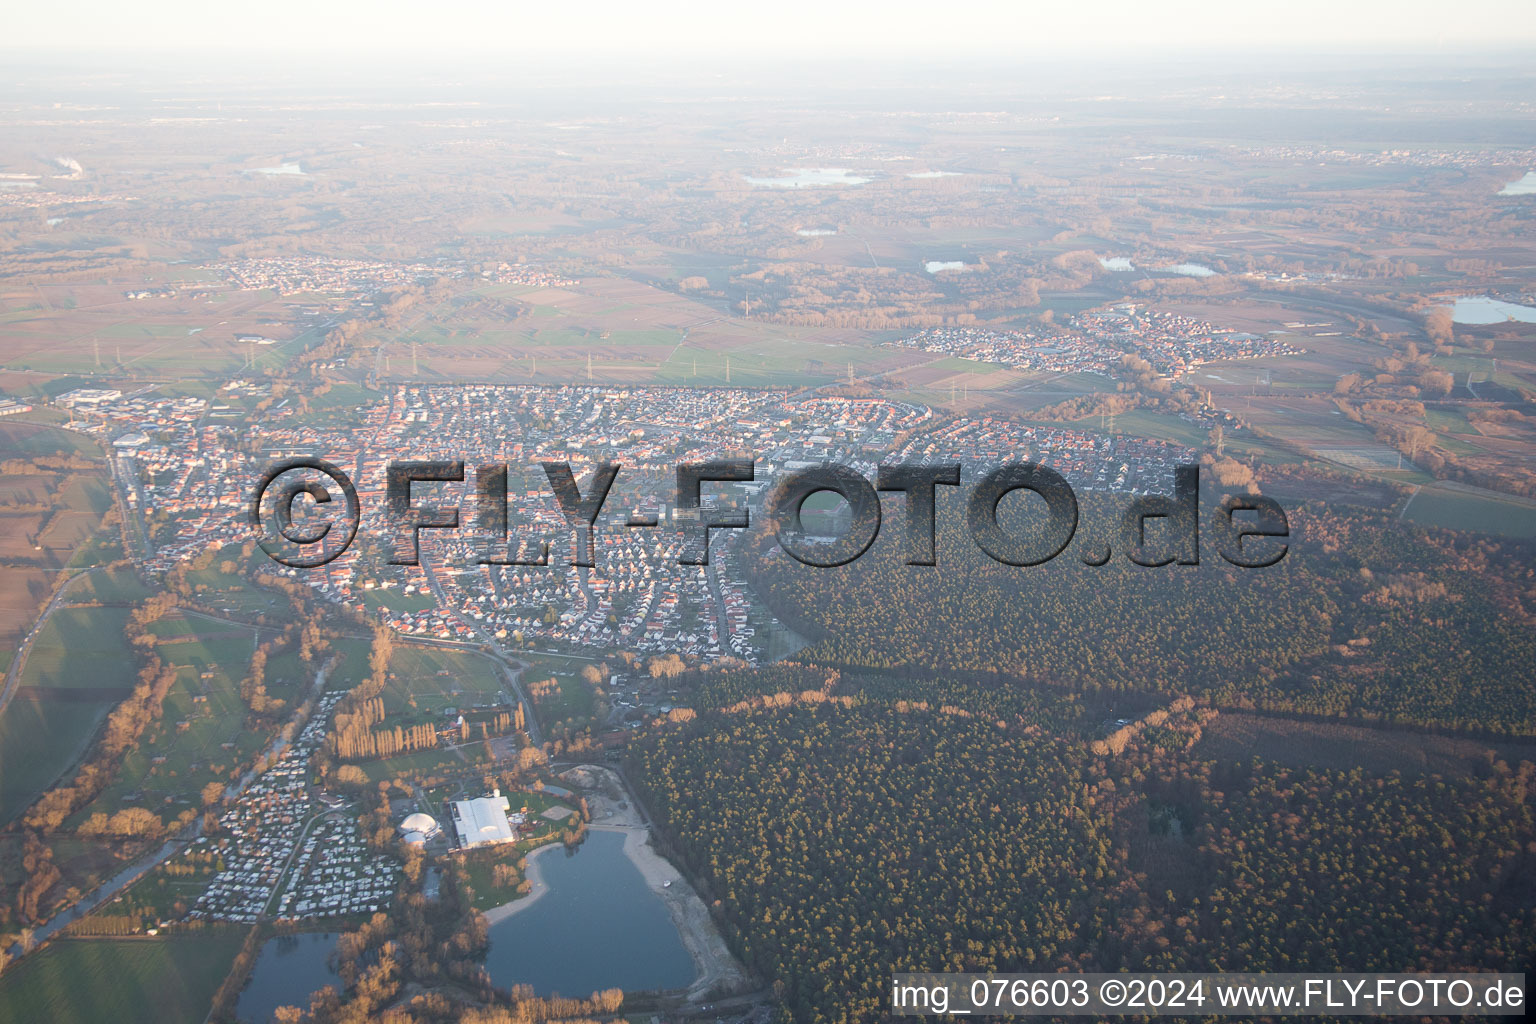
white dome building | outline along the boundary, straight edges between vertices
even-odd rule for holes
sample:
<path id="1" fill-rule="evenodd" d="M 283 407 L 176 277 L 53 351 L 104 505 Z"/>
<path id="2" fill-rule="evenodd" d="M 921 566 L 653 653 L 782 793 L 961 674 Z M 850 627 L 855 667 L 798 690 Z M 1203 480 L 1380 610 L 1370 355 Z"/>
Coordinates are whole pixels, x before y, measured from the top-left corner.
<path id="1" fill-rule="evenodd" d="M 415 812 L 405 818 L 400 827 L 402 843 L 412 846 L 424 846 L 426 842 L 440 834 L 441 828 L 433 817 L 423 812 Z"/>

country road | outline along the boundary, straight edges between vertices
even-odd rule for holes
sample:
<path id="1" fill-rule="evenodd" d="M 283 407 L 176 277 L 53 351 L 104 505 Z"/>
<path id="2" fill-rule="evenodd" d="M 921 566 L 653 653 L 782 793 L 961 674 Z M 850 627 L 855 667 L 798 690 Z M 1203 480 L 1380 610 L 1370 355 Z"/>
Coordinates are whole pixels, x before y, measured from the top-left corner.
<path id="1" fill-rule="evenodd" d="M 0 692 L 0 713 L 2 713 L 14 694 L 23 673 L 25 662 L 35 639 L 51 615 L 60 605 L 68 589 L 78 580 L 95 572 L 97 567 L 91 567 L 70 577 L 59 586 L 40 615 L 29 633 L 24 637 L 17 650 L 6 673 L 4 688 Z"/>

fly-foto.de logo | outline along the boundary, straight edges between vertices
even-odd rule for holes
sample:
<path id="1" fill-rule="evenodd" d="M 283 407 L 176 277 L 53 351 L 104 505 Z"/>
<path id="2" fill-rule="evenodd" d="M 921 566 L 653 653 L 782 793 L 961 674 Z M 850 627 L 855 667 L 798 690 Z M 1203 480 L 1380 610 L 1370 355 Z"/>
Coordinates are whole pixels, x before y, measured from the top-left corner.
<path id="1" fill-rule="evenodd" d="M 902 494 L 905 562 L 913 566 L 936 566 L 937 489 L 962 486 L 959 463 L 880 465 L 874 482 L 847 466 L 824 462 L 785 473 L 770 489 L 763 512 L 784 552 L 805 566 L 836 567 L 855 561 L 872 546 L 882 526 L 881 491 Z M 262 549 L 281 565 L 315 569 L 339 557 L 354 541 L 364 512 L 356 489 L 347 474 L 326 460 L 303 457 L 274 464 L 259 478 L 247 514 Z M 978 548 L 1000 563 L 1023 567 L 1048 563 L 1068 549 L 1079 529 L 1079 503 L 1070 483 L 1053 468 L 1033 462 L 1009 462 L 991 469 L 973 483 L 966 498 L 965 527 Z M 1117 551 L 1137 566 L 1199 565 L 1201 547 L 1200 466 L 1192 464 L 1175 467 L 1173 495 L 1133 495 L 1118 518 L 1115 541 L 1078 549 L 1078 561 L 1087 566 L 1107 565 Z M 418 500 L 418 489 L 467 481 L 463 461 L 396 461 L 386 467 L 385 511 L 381 525 L 393 565 L 418 565 L 421 530 L 458 531 L 464 518 L 458 504 Z M 704 502 L 703 485 L 755 482 L 755 459 L 723 459 L 677 465 L 673 522 L 684 534 L 678 565 L 708 565 L 711 531 L 751 527 L 751 509 Z M 1227 494 L 1204 517 L 1219 556 L 1234 567 L 1263 568 L 1277 564 L 1288 552 L 1289 521 L 1277 501 L 1257 494 Z M 507 463 L 487 463 L 473 467 L 473 565 L 550 566 L 549 541 L 521 538 L 510 530 Z M 575 532 L 571 565 L 595 567 L 595 536 L 607 498 L 622 468 L 618 462 L 596 463 L 583 486 L 568 462 L 542 462 L 542 467 L 565 522 Z M 836 537 L 808 532 L 801 516 L 807 499 L 826 491 L 846 501 L 849 525 Z M 1044 500 L 1045 518 L 1031 529 L 1011 529 L 998 516 L 1003 498 L 1023 490 Z M 654 529 L 661 524 L 659 516 L 631 514 L 617 528 Z M 1155 551 L 1147 542 L 1148 523 L 1167 520 Z"/>

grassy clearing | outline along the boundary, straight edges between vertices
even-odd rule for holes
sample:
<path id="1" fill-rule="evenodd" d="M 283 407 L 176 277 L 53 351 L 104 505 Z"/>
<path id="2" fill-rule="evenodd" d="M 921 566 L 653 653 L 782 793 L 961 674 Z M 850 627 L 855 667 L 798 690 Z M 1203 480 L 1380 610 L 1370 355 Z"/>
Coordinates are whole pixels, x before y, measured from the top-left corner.
<path id="1" fill-rule="evenodd" d="M 256 586 L 240 569 L 255 570 L 272 565 L 265 555 L 256 550 L 245 556 L 239 546 L 231 545 L 222 549 L 203 567 L 190 569 L 187 574 L 188 583 L 203 604 L 227 614 L 250 618 L 260 615 L 281 615 L 288 607 L 285 600 Z"/>
<path id="2" fill-rule="evenodd" d="M 420 780 L 431 776 L 462 771 L 472 766 L 489 762 L 490 757 L 482 741 L 463 745 L 453 749 L 433 748 L 391 758 L 358 763 L 372 783 L 399 778 Z"/>
<path id="3" fill-rule="evenodd" d="M 1360 768 L 1377 775 L 1397 771 L 1410 775 L 1440 774 L 1449 777 L 1467 777 L 1486 770 L 1488 752 L 1513 764 L 1536 757 L 1536 741 L 1491 741 L 1358 726 L 1341 723 L 1303 721 L 1236 713 L 1222 713 L 1206 728 L 1196 752 L 1220 760 L 1245 761 L 1255 756 L 1284 765 L 1345 770 Z"/>
<path id="4" fill-rule="evenodd" d="M 239 930 L 217 929 L 193 936 L 170 939 L 60 939 L 0 976 L 0 1019 L 11 1021 L 111 1021 L 115 1024 L 199 1024 L 206 1016 L 214 994 L 232 964 L 245 935 Z"/>
<path id="5" fill-rule="evenodd" d="M 586 723 L 593 714 L 595 696 L 592 689 L 580 676 L 581 669 L 590 662 L 586 659 L 564 658 L 548 658 L 536 655 L 520 655 L 531 664 L 523 676 L 523 681 L 538 710 L 541 721 L 552 730 L 568 722 L 577 727 Z M 553 679 L 554 687 L 540 685 Z"/>
<path id="6" fill-rule="evenodd" d="M 361 592 L 361 601 L 370 613 L 383 608 L 398 612 L 416 612 L 428 610 L 434 607 L 436 603 L 431 594 L 418 592 L 409 594 L 404 593 L 402 588 L 366 590 Z"/>
<path id="7" fill-rule="evenodd" d="M 466 651 L 399 644 L 392 655 L 390 668 L 391 678 L 384 695 L 387 714 L 404 716 L 400 721 L 407 723 L 440 718 L 446 708 L 464 709 L 478 703 L 487 704 L 496 701 L 503 687 L 503 679 L 495 664 L 487 658 Z"/>

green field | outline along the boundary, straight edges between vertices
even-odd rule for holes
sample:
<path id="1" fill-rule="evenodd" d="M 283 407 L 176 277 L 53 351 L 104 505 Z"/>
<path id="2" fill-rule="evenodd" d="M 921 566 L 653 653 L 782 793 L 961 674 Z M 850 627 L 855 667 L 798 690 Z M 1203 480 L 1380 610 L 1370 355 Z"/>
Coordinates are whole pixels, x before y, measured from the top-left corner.
<path id="1" fill-rule="evenodd" d="M 1422 525 L 1484 532 L 1519 538 L 1536 537 L 1536 505 L 1518 500 L 1425 486 L 1410 500 L 1403 518 Z"/>
<path id="2" fill-rule="evenodd" d="M 152 592 L 130 568 L 95 571 L 70 586 L 69 596 L 73 601 L 84 602 L 93 601 L 105 604 L 131 604 L 149 596 Z"/>
<path id="3" fill-rule="evenodd" d="M 201 604 L 222 612 L 247 618 L 281 613 L 288 607 L 285 600 L 256 586 L 240 571 L 242 567 L 253 570 L 270 567 L 271 562 L 258 550 L 245 557 L 239 546 L 231 545 L 222 549 L 203 564 L 202 558 L 186 571 L 186 580 Z"/>
<path id="4" fill-rule="evenodd" d="M 230 968 L 245 936 L 241 931 L 221 929 L 173 939 L 59 939 L 0 976 L 0 1020 L 19 1022 L 76 1021 L 109 1021 L 115 1024 L 200 1024 L 207 1015 L 214 994 Z"/>
<path id="5" fill-rule="evenodd" d="M 523 686 L 537 706 L 540 722 L 553 731 L 568 721 L 577 727 L 586 724 L 593 712 L 595 697 L 591 687 L 580 678 L 581 669 L 592 659 L 563 658 L 521 654 L 521 658 L 530 664 L 522 677 Z M 557 685 L 553 691 L 535 695 L 532 688 L 551 678 Z"/>
<path id="6" fill-rule="evenodd" d="M 56 691 L 56 698 L 42 701 L 16 696 L 0 714 L 0 823 L 14 819 L 81 756 L 102 720 L 120 698 L 106 694 L 81 694 L 98 688 L 125 691 L 134 686 L 139 658 L 130 651 L 122 630 L 128 612 L 112 608 L 60 608 L 49 618 L 30 650 L 18 685 Z"/>
<path id="7" fill-rule="evenodd" d="M 0 714 L 0 827 L 17 817 L 82 754 L 99 724 L 112 707 L 112 702 L 40 702 L 14 698 Z"/>
<path id="8" fill-rule="evenodd" d="M 361 590 L 361 599 L 365 608 L 371 613 L 383 608 L 399 612 L 416 612 L 432 609 L 436 603 L 431 594 L 419 592 L 408 594 L 404 593 L 402 588 Z"/>
<path id="9" fill-rule="evenodd" d="M 461 771 L 471 766 L 488 762 L 490 758 L 483 742 L 472 742 L 450 749 L 443 747 L 431 748 L 380 760 L 359 762 L 359 766 L 373 783 L 397 778 L 422 779 L 435 775 Z"/>
<path id="10" fill-rule="evenodd" d="M 150 725 L 135 748 L 126 754 L 110 785 L 93 802 L 70 818 L 68 824 L 77 827 L 96 813 L 110 815 L 126 806 L 144 806 L 168 821 L 186 809 L 201 807 L 199 793 L 210 782 L 229 783 L 271 738 L 245 727 L 246 708 L 239 695 L 239 684 L 247 670 L 255 645 L 253 631 L 198 617 L 172 615 L 152 623 L 149 630 L 163 641 L 155 649 L 164 663 L 177 669 L 177 679 L 164 700 L 162 717 Z"/>
<path id="11" fill-rule="evenodd" d="M 132 653 L 123 632 L 128 613 L 125 609 L 101 607 L 67 607 L 58 609 L 49 617 L 30 650 L 20 685 L 53 689 L 76 688 L 130 688 L 135 684 L 139 661 Z"/>
<path id="12" fill-rule="evenodd" d="M 1203 448 L 1208 442 L 1206 431 L 1179 417 L 1137 409 L 1117 415 L 1115 422 L 1115 433 L 1163 440 L 1196 448 Z"/>
<path id="13" fill-rule="evenodd" d="M 102 454 L 99 444 L 92 438 L 72 431 L 42 427 L 30 421 L 14 420 L 0 426 L 0 457 L 26 456 L 77 455 L 99 459 Z M 80 386 L 84 381 L 75 381 L 70 387 Z"/>
<path id="14" fill-rule="evenodd" d="M 396 645 L 390 663 L 391 680 L 384 694 L 386 713 L 391 716 L 403 715 L 402 722 L 435 720 L 449 707 L 462 709 L 478 703 L 491 703 L 497 699 L 504 685 L 502 676 L 494 662 L 487 658 L 467 651 L 412 645 Z"/>

